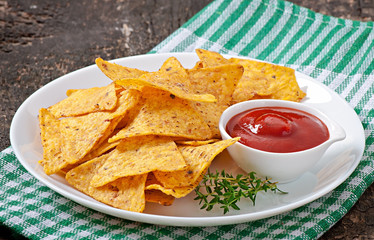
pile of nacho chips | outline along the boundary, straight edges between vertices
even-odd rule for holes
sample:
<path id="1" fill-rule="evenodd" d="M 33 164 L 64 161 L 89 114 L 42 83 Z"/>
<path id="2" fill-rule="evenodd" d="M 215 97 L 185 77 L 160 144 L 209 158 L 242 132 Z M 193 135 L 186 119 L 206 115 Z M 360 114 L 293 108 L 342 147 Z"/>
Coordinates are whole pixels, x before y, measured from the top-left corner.
<path id="1" fill-rule="evenodd" d="M 63 174 L 68 182 L 77 189 L 97 200 L 117 208 L 138 212 L 143 212 L 147 201 L 168 205 L 172 204 L 174 199 L 186 196 L 197 186 L 215 157 L 226 148 L 235 143 L 238 139 L 221 140 L 218 125 L 221 113 L 232 104 L 243 101 L 261 98 L 269 98 L 299 101 L 306 95 L 299 89 L 293 69 L 266 63 L 240 59 L 226 59 L 217 53 L 199 49 L 196 51 L 200 59 L 193 69 L 185 69 L 174 56 L 166 60 L 157 72 L 148 72 L 111 63 L 100 58 L 96 59 L 96 65 L 114 82 L 106 86 L 83 89 L 72 89 L 67 91 L 67 98 L 52 106 L 40 109 L 39 116 L 43 149 L 43 159 L 39 161 L 47 174 Z"/>

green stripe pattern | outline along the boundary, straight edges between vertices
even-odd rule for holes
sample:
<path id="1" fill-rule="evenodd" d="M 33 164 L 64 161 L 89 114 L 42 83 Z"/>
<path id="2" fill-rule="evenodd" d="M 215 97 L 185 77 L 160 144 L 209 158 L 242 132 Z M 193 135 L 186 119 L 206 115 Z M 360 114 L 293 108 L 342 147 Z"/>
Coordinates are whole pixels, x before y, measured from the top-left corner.
<path id="1" fill-rule="evenodd" d="M 153 49 L 150 53 L 177 52 L 190 52 L 197 48 L 202 48 L 228 54 L 246 56 L 292 67 L 298 71 L 313 77 L 336 92 L 352 106 L 358 115 L 365 129 L 366 145 L 364 155 L 357 168 L 347 180 L 331 192 L 315 201 L 289 212 L 272 217 L 247 223 L 226 226 L 185 228 L 179 227 L 158 226 L 119 219 L 88 209 L 60 196 L 33 178 L 18 162 L 11 147 L 0 153 L 0 218 L 2 223 L 17 232 L 30 238 L 39 239 L 69 238 L 74 239 L 136 239 L 140 238 L 153 239 L 214 239 L 218 238 L 225 239 L 241 238 L 256 239 L 315 239 L 319 237 L 344 216 L 362 194 L 374 182 L 374 109 L 374 41 L 373 22 L 360 22 L 335 18 L 323 15 L 281 0 L 215 0 Z"/>

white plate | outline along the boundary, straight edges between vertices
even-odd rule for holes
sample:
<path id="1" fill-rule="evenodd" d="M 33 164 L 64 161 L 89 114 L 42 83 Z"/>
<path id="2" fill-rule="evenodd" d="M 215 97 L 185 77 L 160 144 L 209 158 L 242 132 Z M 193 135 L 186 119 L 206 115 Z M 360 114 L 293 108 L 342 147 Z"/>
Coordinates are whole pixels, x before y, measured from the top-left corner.
<path id="1" fill-rule="evenodd" d="M 74 189 L 62 177 L 57 175 L 47 176 L 37 162 L 42 158 L 42 152 L 37 115 L 40 108 L 50 106 L 65 98 L 65 91 L 73 88 L 86 88 L 106 85 L 111 82 L 96 66 L 96 64 L 68 74 L 57 79 L 44 86 L 29 97 L 18 109 L 11 124 L 10 135 L 11 144 L 19 161 L 27 170 L 31 174 L 50 188 L 68 198 L 78 203 L 101 212 L 122 218 L 136 221 L 163 225 L 186 226 L 205 226 L 231 224 L 246 222 L 273 216 L 296 208 L 311 202 L 329 192 L 338 186 L 354 171 L 362 156 L 364 149 L 364 132 L 360 121 L 353 109 L 341 98 L 331 90 L 304 74 L 296 73 L 297 80 L 302 89 L 307 92 L 307 96 L 302 103 L 315 106 L 342 125 L 347 135 L 346 139 L 333 145 L 315 167 L 294 182 L 278 185 L 280 189 L 289 192 L 285 195 L 269 193 L 259 193 L 255 207 L 247 200 L 240 201 L 240 211 L 233 210 L 224 216 L 221 209 L 215 209 L 209 212 L 200 209 L 197 201 L 193 200 L 195 193 L 193 192 L 184 198 L 176 199 L 173 205 L 168 207 L 147 203 L 145 213 L 138 213 L 117 209 L 101 203 Z M 170 54 L 155 54 L 130 57 L 114 60 L 115 63 L 150 71 L 156 71 L 169 56 L 176 56 L 186 68 L 192 68 L 198 59 L 195 53 L 172 53 Z M 225 150 L 212 164 L 211 169 L 223 169 L 234 174 L 241 171 L 233 162 Z"/>

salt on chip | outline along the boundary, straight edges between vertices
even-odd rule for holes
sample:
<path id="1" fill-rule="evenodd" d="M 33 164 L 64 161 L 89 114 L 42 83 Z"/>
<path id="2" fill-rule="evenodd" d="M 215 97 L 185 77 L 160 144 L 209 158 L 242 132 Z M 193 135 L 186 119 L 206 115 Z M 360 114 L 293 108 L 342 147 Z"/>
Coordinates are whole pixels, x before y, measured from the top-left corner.
<path id="1" fill-rule="evenodd" d="M 167 92 L 153 88 L 143 88 L 143 95 L 145 102 L 132 122 L 128 124 L 125 128 L 121 129 L 118 134 L 111 138 L 109 141 L 116 141 L 120 139 L 137 136 L 148 135 L 156 135 L 182 137 L 192 139 L 204 140 L 211 138 L 211 131 L 202 117 L 191 107 L 189 102 L 183 99 L 181 99 Z"/>
<path id="2" fill-rule="evenodd" d="M 134 175 L 142 174 L 157 170 L 166 171 L 175 171 L 183 169 L 186 167 L 185 162 L 175 143 L 169 137 L 147 136 L 137 137 L 125 139 L 109 154 L 103 165 L 99 168 L 97 173 L 93 178 L 91 184 L 92 186 L 97 187 L 102 186 L 119 178 Z"/>
<path id="3" fill-rule="evenodd" d="M 183 99 L 187 99 L 192 101 L 209 102 L 215 102 L 216 100 L 215 96 L 204 92 L 198 93 L 194 92 L 194 87 L 189 80 L 188 75 L 186 71 L 180 63 L 175 57 L 171 57 L 165 61 L 159 71 L 150 73 L 144 74 L 138 78 L 128 79 L 124 79 L 116 81 L 117 84 L 123 86 L 130 86 L 134 87 L 134 85 L 149 86 L 162 90 L 167 91 L 176 96 Z"/>
<path id="4" fill-rule="evenodd" d="M 68 97 L 47 109 L 56 117 L 59 118 L 64 117 L 77 116 L 93 112 L 113 110 L 117 105 L 117 98 L 114 84 L 110 84 L 103 87 L 96 87 L 85 89 L 76 90 L 72 92 L 68 91 L 69 97 Z"/>
<path id="5" fill-rule="evenodd" d="M 239 140 L 239 138 L 233 138 L 231 139 L 223 140 L 215 143 L 198 146 L 178 146 L 178 149 L 181 153 L 186 163 L 187 167 L 185 170 L 176 171 L 172 172 L 160 171 L 154 171 L 153 173 L 156 178 L 161 184 L 163 186 L 167 188 L 185 187 L 189 186 L 197 181 L 200 175 L 208 168 L 215 157 L 225 149 Z"/>
<path id="6" fill-rule="evenodd" d="M 147 178 L 146 174 L 121 178 L 98 188 L 92 187 L 90 184 L 92 178 L 96 173 L 97 169 L 102 165 L 107 155 L 102 155 L 102 156 L 87 162 L 69 171 L 65 177 L 68 182 L 77 189 L 99 201 L 117 208 L 137 212 L 142 212 L 145 207 L 145 183 Z"/>
<path id="7" fill-rule="evenodd" d="M 233 58 L 229 61 L 243 65 L 244 69 L 244 73 L 242 78 L 239 82 L 233 94 L 233 103 L 259 98 L 266 98 L 286 100 L 299 102 L 306 95 L 300 88 L 296 80 L 295 70 L 287 67 L 259 61 L 244 59 Z"/>
<path id="8" fill-rule="evenodd" d="M 49 175 L 58 172 L 63 166 L 67 164 L 66 160 L 63 156 L 61 150 L 62 144 L 61 140 L 60 127 L 60 121 L 56 118 L 45 108 L 41 108 L 39 111 L 39 121 L 41 132 L 41 138 L 43 149 L 43 159 L 38 162 L 43 166 L 43 168 L 45 173 Z"/>
<path id="9" fill-rule="evenodd" d="M 141 70 L 127 67 L 123 66 L 103 60 L 102 58 L 97 58 L 95 61 L 96 64 L 103 73 L 109 78 L 113 81 L 115 81 L 128 78 L 136 78 L 148 72 Z"/>

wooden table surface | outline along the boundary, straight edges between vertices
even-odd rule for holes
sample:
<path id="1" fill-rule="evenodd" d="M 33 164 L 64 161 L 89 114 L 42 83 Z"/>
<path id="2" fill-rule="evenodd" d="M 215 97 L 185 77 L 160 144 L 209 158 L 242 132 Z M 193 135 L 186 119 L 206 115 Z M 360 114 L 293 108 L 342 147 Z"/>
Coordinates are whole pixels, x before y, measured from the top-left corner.
<path id="1" fill-rule="evenodd" d="M 82 0 L 78 1 L 70 0 L 53 1 L 37 0 L 0 0 L 0 57 L 1 61 L 0 70 L 1 83 L 0 88 L 1 101 L 0 108 L 0 150 L 10 146 L 9 137 L 9 131 L 11 120 L 16 110 L 25 99 L 39 88 L 58 77 L 83 67 L 93 64 L 95 58 L 100 56 L 106 59 L 110 59 L 146 53 L 169 35 L 210 2 L 206 0 L 180 0 L 176 1 L 168 0 L 153 1 L 149 0 L 135 1 L 118 0 L 96 1 Z M 371 185 L 350 211 L 320 239 L 374 239 L 374 185 Z M 364 21 L 374 21 L 374 0 L 290 0 L 295 3 L 321 13 L 341 18 Z M 0 230 L 0 239 L 23 239 L 2 226 Z"/>

